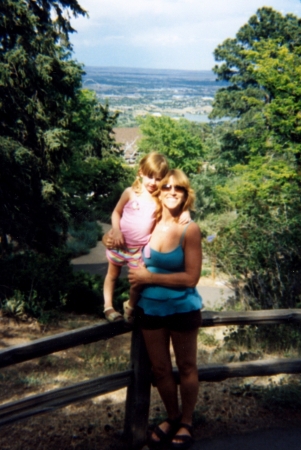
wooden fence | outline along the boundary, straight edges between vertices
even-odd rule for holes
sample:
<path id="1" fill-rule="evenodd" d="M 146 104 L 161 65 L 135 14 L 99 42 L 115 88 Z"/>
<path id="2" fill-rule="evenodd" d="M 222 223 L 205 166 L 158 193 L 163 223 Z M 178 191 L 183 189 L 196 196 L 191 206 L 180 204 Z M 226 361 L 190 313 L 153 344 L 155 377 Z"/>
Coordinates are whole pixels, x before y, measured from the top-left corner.
<path id="1" fill-rule="evenodd" d="M 151 382 L 151 367 L 140 331 L 134 328 L 132 335 L 130 366 L 128 370 L 79 383 L 65 388 L 56 389 L 42 394 L 32 396 L 13 402 L 0 405 L 0 426 L 10 424 L 34 415 L 45 413 L 67 405 L 127 387 L 127 395 L 125 409 L 124 440 L 130 448 L 140 448 L 145 441 L 148 422 Z M 90 326 L 36 340 L 26 344 L 14 346 L 0 351 L 0 368 L 16 364 L 83 344 L 87 344 L 132 331 L 121 322 L 116 322 Z M 207 381 L 214 382 L 236 377 L 269 376 L 281 373 L 301 373 L 301 359 L 274 359 L 235 363 L 204 365 L 198 368 L 199 381 Z M 283 310 L 270 310 L 239 312 L 215 312 L 207 311 L 203 312 L 203 327 L 208 327 L 224 325 L 276 324 L 301 322 L 301 309 L 287 309 Z M 174 374 L 179 383 L 178 373 L 175 369 Z"/>

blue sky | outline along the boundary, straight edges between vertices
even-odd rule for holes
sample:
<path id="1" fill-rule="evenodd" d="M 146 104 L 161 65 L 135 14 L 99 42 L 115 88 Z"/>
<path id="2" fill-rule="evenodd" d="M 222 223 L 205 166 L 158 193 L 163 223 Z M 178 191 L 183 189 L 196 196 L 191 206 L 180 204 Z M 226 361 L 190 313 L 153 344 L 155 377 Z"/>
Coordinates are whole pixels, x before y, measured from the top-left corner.
<path id="1" fill-rule="evenodd" d="M 87 66 L 107 66 L 166 69 L 201 70 L 211 70 L 214 64 L 213 50 L 228 37 L 234 37 L 239 28 L 248 21 L 251 15 L 255 14 L 258 8 L 269 6 L 283 14 L 292 13 L 301 18 L 301 0 L 156 0 L 79 0 L 80 5 L 88 12 L 89 18 L 78 18 L 72 20 L 72 25 L 78 31 L 70 37 L 73 44 L 75 58 Z"/>

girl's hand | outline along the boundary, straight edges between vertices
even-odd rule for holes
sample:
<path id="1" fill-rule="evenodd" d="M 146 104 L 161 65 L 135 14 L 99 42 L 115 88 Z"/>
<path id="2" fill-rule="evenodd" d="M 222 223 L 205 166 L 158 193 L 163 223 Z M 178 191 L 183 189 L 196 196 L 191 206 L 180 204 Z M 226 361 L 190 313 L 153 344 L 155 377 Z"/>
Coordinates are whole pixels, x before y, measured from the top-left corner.
<path id="1" fill-rule="evenodd" d="M 141 264 L 138 268 L 134 269 L 129 269 L 128 278 L 130 283 L 133 288 L 138 287 L 142 285 L 147 284 L 151 282 L 151 272 L 150 272 L 146 269 L 144 265 Z"/>
<path id="2" fill-rule="evenodd" d="M 110 233 L 113 243 L 113 247 L 123 247 L 125 243 L 123 235 L 120 230 L 116 229 L 113 228 L 109 233 Z"/>
<path id="3" fill-rule="evenodd" d="M 102 238 L 102 242 L 105 247 L 109 249 L 114 248 L 114 242 L 112 238 L 112 229 L 105 233 Z"/>
<path id="4" fill-rule="evenodd" d="M 124 244 L 119 245 L 117 244 L 118 240 L 118 235 L 116 234 L 114 234 L 114 230 L 112 229 L 111 228 L 108 232 L 103 235 L 102 240 L 103 245 L 109 249 L 122 247 L 123 245 Z M 122 233 L 120 233 L 123 241 L 124 242 L 123 236 Z M 115 239 L 114 237 L 115 235 Z"/>
<path id="5" fill-rule="evenodd" d="M 183 211 L 180 216 L 179 219 L 179 223 L 182 225 L 189 223 L 191 220 L 190 212 L 188 211 Z"/>

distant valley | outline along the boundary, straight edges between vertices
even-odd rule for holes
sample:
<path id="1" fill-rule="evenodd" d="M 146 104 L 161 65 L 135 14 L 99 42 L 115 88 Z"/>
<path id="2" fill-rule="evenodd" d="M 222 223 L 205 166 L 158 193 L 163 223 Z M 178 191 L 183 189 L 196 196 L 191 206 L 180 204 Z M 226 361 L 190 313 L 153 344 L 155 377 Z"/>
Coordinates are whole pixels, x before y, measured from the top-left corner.
<path id="1" fill-rule="evenodd" d="M 120 111 L 118 126 L 123 127 L 137 126 L 136 117 L 147 114 L 166 115 L 176 118 L 182 117 L 192 121 L 203 122 L 208 121 L 208 115 L 212 108 L 212 102 L 215 94 L 225 83 L 217 82 L 215 74 L 210 71 L 190 71 L 122 68 L 98 67 L 84 67 L 86 73 L 83 78 L 84 87 L 94 90 L 101 102 L 108 101 L 111 109 Z"/>

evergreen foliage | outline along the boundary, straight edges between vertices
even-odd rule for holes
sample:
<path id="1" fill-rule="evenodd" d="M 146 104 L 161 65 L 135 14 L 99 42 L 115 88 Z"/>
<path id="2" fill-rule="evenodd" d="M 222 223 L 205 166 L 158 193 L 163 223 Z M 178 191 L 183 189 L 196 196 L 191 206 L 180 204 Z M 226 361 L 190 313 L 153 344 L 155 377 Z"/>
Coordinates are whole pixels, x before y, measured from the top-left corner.
<path id="1" fill-rule="evenodd" d="M 229 87 L 221 89 L 216 95 L 212 116 L 222 116 L 235 117 L 235 121 L 228 125 L 221 140 L 218 160 L 227 162 L 228 179 L 219 187 L 235 206 L 236 219 L 219 231 L 218 237 L 208 249 L 217 255 L 224 268 L 236 278 L 242 278 L 246 283 L 246 289 L 252 299 L 256 298 L 256 303 L 251 300 L 252 307 L 293 307 L 299 304 L 301 297 L 300 272 L 301 263 L 300 254 L 301 242 L 298 227 L 300 220 L 300 153 L 301 147 L 300 104 L 300 51 L 301 35 L 300 20 L 292 15 L 283 16 L 270 8 L 262 8 L 238 32 L 235 39 L 227 40 L 216 49 L 215 54 L 217 61 L 225 61 L 214 69 L 219 78 L 230 82 Z"/>
<path id="2" fill-rule="evenodd" d="M 260 154 L 262 142 L 269 137 L 269 130 L 261 113 L 265 106 L 273 100 L 273 93 L 266 83 L 262 83 L 250 67 L 256 63 L 250 60 L 250 53 L 268 40 L 277 40 L 277 45 L 286 47 L 289 52 L 293 53 L 301 45 L 301 20 L 291 14 L 284 16 L 271 8 L 263 7 L 253 16 L 249 19 L 248 23 L 240 28 L 234 39 L 228 39 L 218 46 L 214 52 L 215 60 L 221 63 L 212 69 L 217 74 L 218 80 L 229 81 L 229 86 L 218 90 L 213 105 L 212 118 L 230 117 L 235 119 L 229 132 L 225 134 L 221 151 L 225 161 L 230 157 L 232 163 L 239 162 L 247 162 L 253 146 Z"/>
<path id="3" fill-rule="evenodd" d="M 68 146 L 68 128 L 75 99 L 81 85 L 82 67 L 71 59 L 69 37 L 69 33 L 73 32 L 66 10 L 75 16 L 85 13 L 76 0 L 55 1 L 51 0 L 36 1 L 30 0 L 2 0 L 0 7 L 0 129 L 1 151 L 0 206 L 0 229 L 2 235 L 9 235 L 21 245 L 48 252 L 52 246 L 58 246 L 62 241 L 67 228 L 64 194 L 56 180 L 62 163 L 68 160 L 71 150 Z"/>
<path id="4" fill-rule="evenodd" d="M 86 14 L 76 0 L 2 0 L 0 4 L 0 234 L 0 304 L 5 305 L 12 304 L 40 319 L 50 309 L 60 310 L 66 307 L 72 308 L 71 288 L 76 292 L 76 278 L 70 265 L 70 256 L 75 256 L 66 245 L 67 236 L 74 242 L 80 240 L 85 243 L 85 249 L 95 244 L 101 233 L 94 220 L 99 219 L 101 208 L 109 208 L 109 214 L 125 182 L 127 186 L 133 172 L 124 168 L 119 156 L 119 149 L 113 137 L 113 130 L 118 114 L 110 112 L 108 104 L 102 105 L 98 102 L 95 93 L 82 89 L 83 66 L 72 59 L 72 48 L 68 36 L 74 32 L 70 23 L 70 17 Z M 93 311 L 99 310 L 103 298 L 99 294 Z"/>

